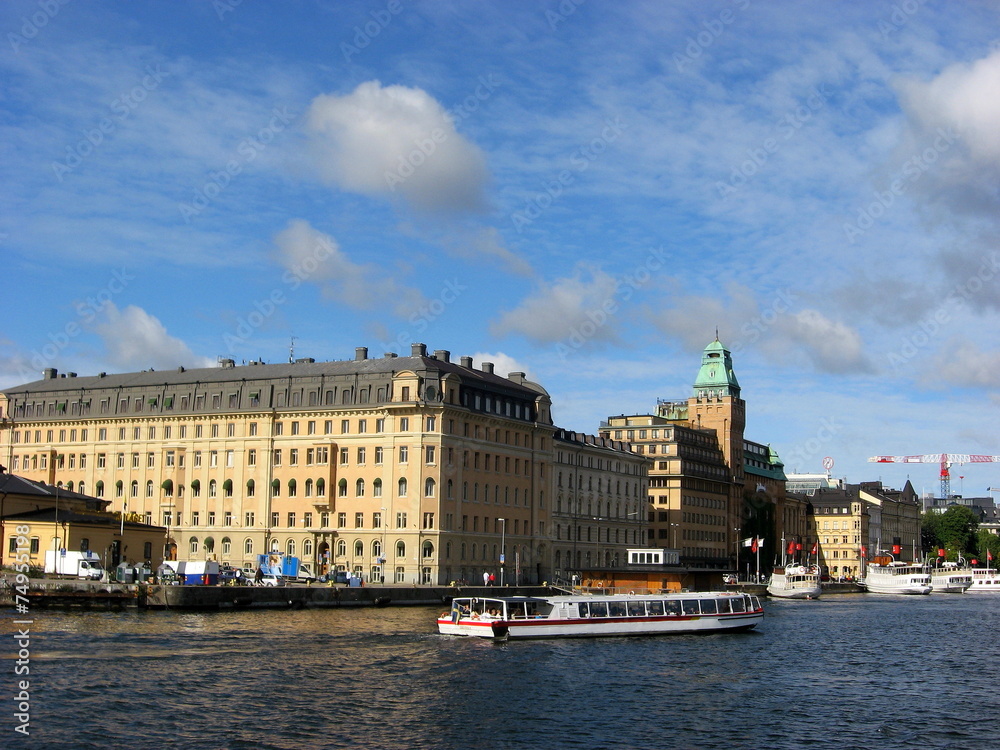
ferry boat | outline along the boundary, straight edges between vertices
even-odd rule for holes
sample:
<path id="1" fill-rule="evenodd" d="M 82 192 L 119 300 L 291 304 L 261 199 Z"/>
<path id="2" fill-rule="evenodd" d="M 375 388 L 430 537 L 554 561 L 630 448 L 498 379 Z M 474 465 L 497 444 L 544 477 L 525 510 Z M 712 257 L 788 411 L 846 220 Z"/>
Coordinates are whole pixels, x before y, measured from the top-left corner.
<path id="1" fill-rule="evenodd" d="M 868 565 L 865 578 L 862 585 L 871 593 L 892 594 L 908 594 L 921 595 L 930 594 L 932 589 L 930 572 L 926 565 L 918 563 L 908 563 L 901 561 L 894 561 L 883 564 L 873 562 Z"/>
<path id="2" fill-rule="evenodd" d="M 794 564 L 775 568 L 767 585 L 767 592 L 772 596 L 782 598 L 805 599 L 818 599 L 821 593 L 820 572 L 814 567 Z"/>
<path id="3" fill-rule="evenodd" d="M 941 566 L 931 569 L 931 584 L 933 593 L 964 593 L 972 586 L 973 580 L 972 569 L 967 565 L 954 562 L 945 562 Z"/>
<path id="4" fill-rule="evenodd" d="M 507 639 L 618 636 L 745 631 L 753 628 L 763 620 L 763 609 L 757 596 L 733 592 L 597 595 L 560 595 L 541 597 L 455 597 L 450 610 L 441 614 L 436 622 L 440 634 Z"/>
<path id="5" fill-rule="evenodd" d="M 1000 593 L 1000 573 L 996 569 L 988 568 L 972 568 L 972 583 L 968 590 L 969 593 Z"/>

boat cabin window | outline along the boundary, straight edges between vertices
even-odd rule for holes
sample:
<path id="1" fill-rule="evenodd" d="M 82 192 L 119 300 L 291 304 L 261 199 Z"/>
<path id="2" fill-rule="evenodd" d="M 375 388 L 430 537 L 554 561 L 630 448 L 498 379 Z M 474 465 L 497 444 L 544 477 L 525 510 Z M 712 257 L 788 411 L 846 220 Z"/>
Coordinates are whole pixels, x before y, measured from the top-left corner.
<path id="1" fill-rule="evenodd" d="M 681 611 L 680 606 L 680 602 L 673 600 L 669 600 L 664 602 L 665 611 L 667 615 L 671 615 L 674 616 L 679 615 Z"/>
<path id="2" fill-rule="evenodd" d="M 717 600 L 719 613 L 724 614 L 732 612 L 732 603 L 734 600 L 730 598 L 726 598 Z"/>
<path id="3" fill-rule="evenodd" d="M 627 603 L 628 615 L 634 617 L 644 617 L 646 614 L 644 601 L 630 601 Z"/>
<path id="4" fill-rule="evenodd" d="M 733 612 L 746 612 L 746 601 L 742 598 L 731 600 Z"/>
<path id="5" fill-rule="evenodd" d="M 682 610 L 685 615 L 695 615 L 699 614 L 699 606 L 697 600 L 682 600 Z"/>
<path id="6" fill-rule="evenodd" d="M 601 601 L 599 602 L 590 602 L 590 617 L 608 617 L 608 608 L 606 602 Z"/>
<path id="7" fill-rule="evenodd" d="M 613 601 L 608 603 L 610 617 L 622 617 L 626 616 L 626 604 L 622 601 Z"/>
<path id="8" fill-rule="evenodd" d="M 653 600 L 651 601 L 647 601 L 646 604 L 649 615 L 654 616 L 658 616 L 663 615 L 663 602 L 659 600 Z"/>
<path id="9" fill-rule="evenodd" d="M 715 599 L 704 599 L 700 600 L 701 610 L 701 614 L 717 614 L 718 612 L 716 601 Z"/>

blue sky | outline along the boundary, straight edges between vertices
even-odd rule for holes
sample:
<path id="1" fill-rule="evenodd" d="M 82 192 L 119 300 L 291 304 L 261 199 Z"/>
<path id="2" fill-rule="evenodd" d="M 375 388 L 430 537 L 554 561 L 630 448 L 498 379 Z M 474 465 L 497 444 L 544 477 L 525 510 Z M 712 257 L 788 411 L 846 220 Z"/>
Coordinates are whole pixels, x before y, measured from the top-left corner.
<path id="1" fill-rule="evenodd" d="M 558 425 L 593 434 L 608 415 L 650 412 L 659 398 L 685 398 L 715 330 L 732 353 L 748 409 L 748 438 L 775 446 L 789 470 L 816 471 L 830 455 L 836 476 L 937 490 L 935 465 L 870 465 L 868 456 L 939 453 L 1000 454 L 996 425 L 1000 393 L 1000 9 L 992 2 L 511 2 L 145 2 L 110 4 L 39 0 L 0 4 L 0 245 L 7 279 L 0 301 L 0 387 L 34 380 L 44 366 L 82 374 L 212 364 L 220 357 L 278 362 L 294 356 L 349 360 L 357 347 L 407 353 L 412 342 L 495 363 L 498 373 L 523 370 L 550 390 Z M 1000 484 L 1000 465 L 954 466 L 953 490 L 976 496 Z"/>

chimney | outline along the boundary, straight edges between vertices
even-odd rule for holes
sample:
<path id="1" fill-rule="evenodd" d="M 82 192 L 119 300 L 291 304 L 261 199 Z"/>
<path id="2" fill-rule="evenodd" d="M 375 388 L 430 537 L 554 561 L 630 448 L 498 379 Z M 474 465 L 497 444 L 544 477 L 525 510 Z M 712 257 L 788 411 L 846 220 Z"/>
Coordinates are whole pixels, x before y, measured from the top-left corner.
<path id="1" fill-rule="evenodd" d="M 469 356 L 462 356 L 460 359 L 460 363 L 461 367 L 471 369 L 473 364 L 473 359 Z"/>
<path id="2" fill-rule="evenodd" d="M 45 368 L 43 371 L 43 379 L 54 379 L 58 376 L 58 372 L 56 368 Z"/>
<path id="3" fill-rule="evenodd" d="M 411 356 L 416 357 L 421 357 L 426 356 L 426 345 L 422 343 L 412 343 L 411 346 Z"/>
<path id="4" fill-rule="evenodd" d="M 439 360 L 445 362 L 450 362 L 450 352 L 447 350 L 434 350 L 434 357 Z"/>
<path id="5" fill-rule="evenodd" d="M 367 347 L 356 347 L 355 352 L 355 360 L 359 361 L 367 359 L 368 351 Z"/>
<path id="6" fill-rule="evenodd" d="M 493 374 L 494 370 L 494 363 L 490 362 L 482 362 L 481 368 L 484 373 Z"/>

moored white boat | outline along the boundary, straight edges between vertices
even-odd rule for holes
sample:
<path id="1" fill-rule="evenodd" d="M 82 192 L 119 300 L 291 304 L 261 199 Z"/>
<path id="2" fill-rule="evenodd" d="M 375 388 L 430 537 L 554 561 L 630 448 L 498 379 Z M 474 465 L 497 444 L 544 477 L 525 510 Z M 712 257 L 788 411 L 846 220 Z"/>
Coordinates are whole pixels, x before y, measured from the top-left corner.
<path id="1" fill-rule="evenodd" d="M 967 565 L 954 562 L 946 562 L 931 569 L 931 584 L 933 593 L 964 593 L 971 587 L 973 582 L 972 569 Z"/>
<path id="2" fill-rule="evenodd" d="M 968 590 L 969 593 L 1000 593 L 1000 573 L 997 569 L 989 568 L 972 568 L 972 583 Z"/>
<path id="3" fill-rule="evenodd" d="M 782 567 L 775 568 L 767 585 L 767 592 L 772 596 L 782 598 L 805 599 L 816 599 L 821 595 L 820 573 L 815 567 L 792 564 Z"/>
<path id="4" fill-rule="evenodd" d="M 753 629 L 763 618 L 763 610 L 758 597 L 741 593 L 703 592 L 689 593 L 607 595 L 561 595 L 541 597 L 455 597 L 450 611 L 440 614 L 437 623 L 440 634 L 505 639 L 620 636 L 738 631 Z"/>
<path id="5" fill-rule="evenodd" d="M 923 595 L 931 593 L 931 576 L 927 565 L 916 563 L 907 563 L 900 561 L 893 561 L 886 564 L 873 563 L 868 565 L 863 585 L 870 593 L 891 594 L 904 594 Z"/>

